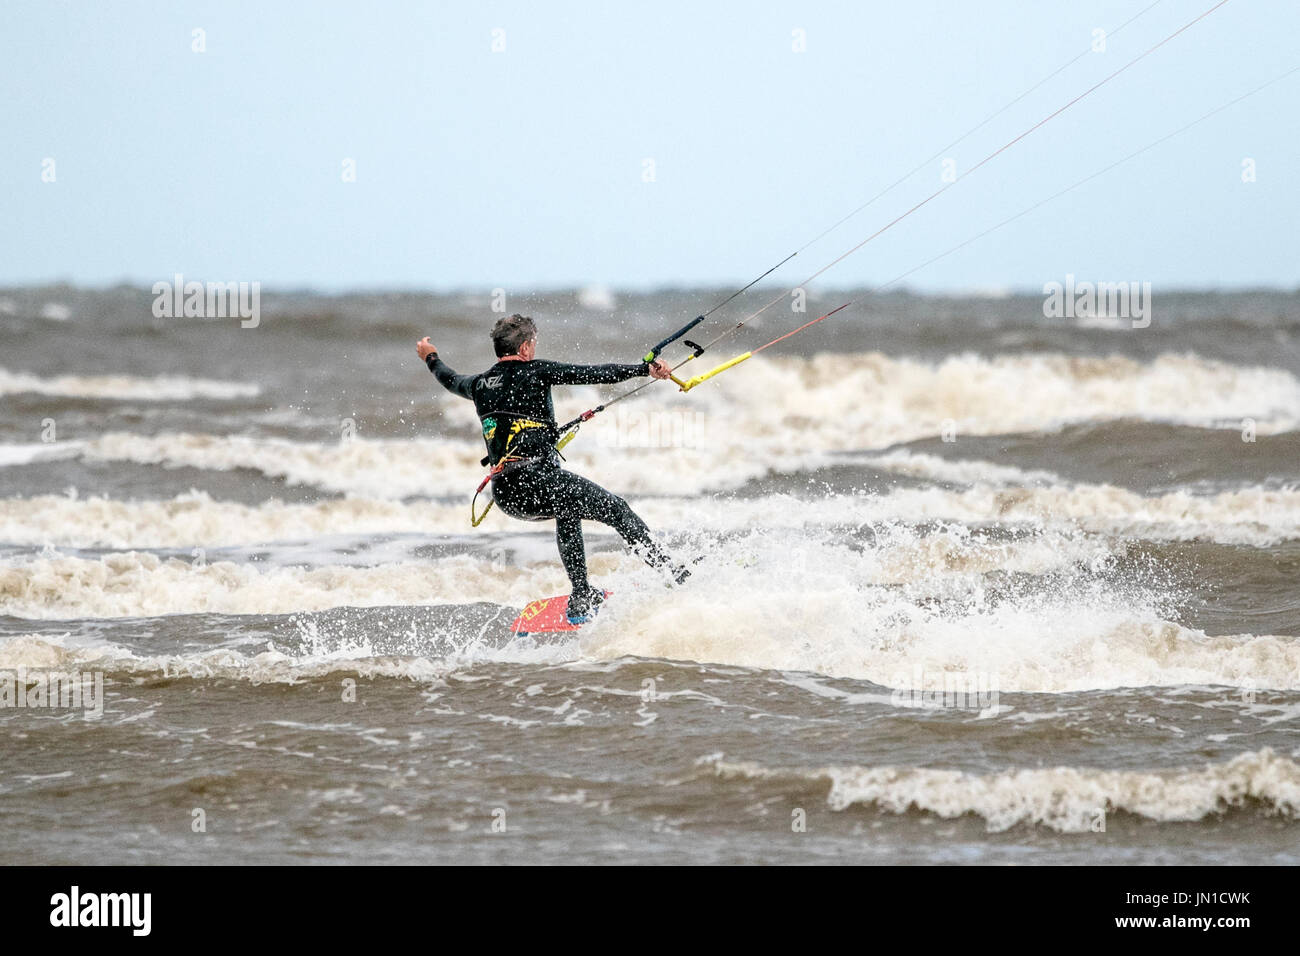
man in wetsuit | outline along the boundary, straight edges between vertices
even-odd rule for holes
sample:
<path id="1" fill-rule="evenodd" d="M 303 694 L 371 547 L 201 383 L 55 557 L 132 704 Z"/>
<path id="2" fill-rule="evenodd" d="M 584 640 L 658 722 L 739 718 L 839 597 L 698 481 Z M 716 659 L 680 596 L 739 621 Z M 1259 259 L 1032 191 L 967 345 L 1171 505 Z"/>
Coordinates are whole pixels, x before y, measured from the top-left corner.
<path id="1" fill-rule="evenodd" d="M 673 563 L 651 538 L 649 529 L 624 500 L 585 478 L 563 469 L 555 446 L 559 436 L 550 390 L 553 385 L 612 384 L 648 374 L 659 379 L 669 378 L 670 370 L 662 361 L 636 364 L 572 365 L 536 359 L 536 326 L 532 319 L 518 314 L 498 320 L 491 334 L 498 363 L 478 375 L 459 375 L 441 360 L 427 336 L 417 344 L 417 352 L 445 389 L 473 401 L 481 423 L 491 466 L 493 498 L 505 513 L 524 520 L 555 519 L 558 549 L 572 586 L 567 615 L 573 624 L 587 621 L 605 592 L 589 585 L 581 521 L 594 520 L 611 526 L 650 566 L 666 568 L 678 584 L 685 580 L 690 571 Z"/>

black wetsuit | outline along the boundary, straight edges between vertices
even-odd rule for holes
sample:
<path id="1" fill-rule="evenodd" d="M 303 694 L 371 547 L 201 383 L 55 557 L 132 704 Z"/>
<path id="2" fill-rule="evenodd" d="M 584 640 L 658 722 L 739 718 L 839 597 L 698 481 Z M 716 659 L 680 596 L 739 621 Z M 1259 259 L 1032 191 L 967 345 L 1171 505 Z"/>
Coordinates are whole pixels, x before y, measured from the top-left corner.
<path id="1" fill-rule="evenodd" d="M 571 613 L 583 613 L 602 594 L 588 584 L 581 520 L 595 520 L 610 526 L 653 567 L 669 565 L 668 556 L 655 544 L 645 523 L 631 510 L 626 501 L 585 478 L 563 469 L 554 446 L 559 437 L 550 390 L 554 385 L 611 384 L 648 374 L 648 364 L 572 365 L 543 360 L 501 361 L 477 375 L 459 375 L 433 352 L 425 362 L 441 384 L 450 391 L 473 401 L 482 424 L 489 465 L 506 464 L 492 482 L 494 500 L 507 515 L 526 520 L 555 519 L 558 549 L 574 591 L 569 604 Z M 674 577 L 685 577 L 685 569 L 673 568 Z"/>

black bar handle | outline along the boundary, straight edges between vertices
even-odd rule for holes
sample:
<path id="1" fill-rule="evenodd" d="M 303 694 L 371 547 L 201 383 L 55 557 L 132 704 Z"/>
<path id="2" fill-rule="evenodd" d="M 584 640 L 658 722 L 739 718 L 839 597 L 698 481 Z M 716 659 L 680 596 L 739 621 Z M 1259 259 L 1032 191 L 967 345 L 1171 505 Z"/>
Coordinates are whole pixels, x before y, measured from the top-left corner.
<path id="1" fill-rule="evenodd" d="M 700 323 L 704 321 L 704 316 L 702 315 L 697 317 L 685 326 L 660 342 L 652 348 L 643 359 L 647 364 L 655 361 L 661 351 L 667 346 L 684 335 Z"/>

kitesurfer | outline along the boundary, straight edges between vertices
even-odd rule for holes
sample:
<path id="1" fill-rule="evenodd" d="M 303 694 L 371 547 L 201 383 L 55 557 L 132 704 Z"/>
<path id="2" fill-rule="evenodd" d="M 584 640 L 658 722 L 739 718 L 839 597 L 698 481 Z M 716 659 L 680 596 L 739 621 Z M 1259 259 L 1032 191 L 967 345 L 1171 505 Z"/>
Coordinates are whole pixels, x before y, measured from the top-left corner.
<path id="1" fill-rule="evenodd" d="M 558 550 L 573 588 L 568 605 L 569 622 L 576 624 L 589 620 L 605 593 L 589 584 L 581 522 L 590 519 L 610 526 L 652 567 L 666 569 L 676 583 L 682 583 L 691 572 L 673 562 L 652 538 L 649 529 L 624 500 L 591 481 L 563 468 L 555 446 L 559 436 L 550 392 L 553 385 L 612 384 L 648 374 L 657 379 L 668 379 L 671 370 L 660 359 L 648 363 L 579 365 L 536 359 L 537 329 L 533 319 L 517 314 L 497 320 L 491 334 L 498 363 L 480 374 L 460 375 L 443 362 L 427 336 L 417 343 L 417 353 L 444 388 L 473 402 L 482 424 L 494 500 L 510 516 L 526 520 L 555 519 Z"/>

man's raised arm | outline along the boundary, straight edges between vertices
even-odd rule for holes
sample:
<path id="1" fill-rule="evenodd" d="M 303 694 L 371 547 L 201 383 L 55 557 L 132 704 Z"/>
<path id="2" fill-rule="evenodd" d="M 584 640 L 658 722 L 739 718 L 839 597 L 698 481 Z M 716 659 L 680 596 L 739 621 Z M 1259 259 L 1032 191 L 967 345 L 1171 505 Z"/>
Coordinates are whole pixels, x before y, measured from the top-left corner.
<path id="1" fill-rule="evenodd" d="M 426 336 L 417 343 L 417 353 L 437 379 L 446 389 L 467 399 L 473 400 L 472 385 L 475 376 L 458 374 L 438 357 L 436 349 Z"/>

